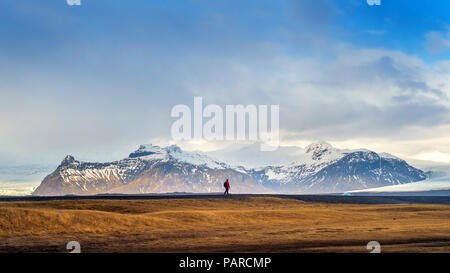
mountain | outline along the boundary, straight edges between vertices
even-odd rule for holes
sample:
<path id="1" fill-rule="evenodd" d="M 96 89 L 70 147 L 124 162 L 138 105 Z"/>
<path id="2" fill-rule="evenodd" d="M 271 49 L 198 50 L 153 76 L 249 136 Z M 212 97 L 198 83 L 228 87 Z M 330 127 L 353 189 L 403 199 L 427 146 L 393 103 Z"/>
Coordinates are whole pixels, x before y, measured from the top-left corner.
<path id="1" fill-rule="evenodd" d="M 324 142 L 316 142 L 301 150 L 295 150 L 297 160 L 289 164 L 277 166 L 272 165 L 255 168 L 214 159 L 211 155 L 198 152 L 187 152 L 174 145 L 165 148 L 149 144 L 142 145 L 123 160 L 106 163 L 93 163 L 76 161 L 72 156 L 67 156 L 56 170 L 45 178 L 33 194 L 38 195 L 54 195 L 77 194 L 82 195 L 104 193 L 122 193 L 126 194 L 149 193 L 189 192 L 204 193 L 222 191 L 222 183 L 228 177 L 232 183 L 232 193 L 334 193 L 408 183 L 423 180 L 427 177 L 424 172 L 411 166 L 403 160 L 388 154 L 379 154 L 365 149 L 355 150 L 339 150 Z"/>
<path id="2" fill-rule="evenodd" d="M 0 196 L 21 196 L 30 195 L 40 183 L 47 174 L 55 169 L 55 166 L 51 165 L 39 164 L 33 164 L 29 165 L 18 165 L 0 166 Z"/>
<path id="3" fill-rule="evenodd" d="M 420 181 L 426 179 L 426 174 L 422 171 L 411 166 L 405 161 L 389 154 L 384 153 L 380 155 L 376 153 L 365 149 L 355 150 L 340 150 L 333 147 L 329 144 L 325 142 L 319 142 L 309 145 L 305 150 L 305 154 L 301 161 L 296 161 L 286 166 L 270 166 L 254 170 L 252 170 L 252 175 L 265 186 L 278 192 L 327 193 L 334 193 L 352 190 L 386 186 Z"/>
<path id="4" fill-rule="evenodd" d="M 264 187 L 248 174 L 236 170 L 224 163 L 213 159 L 201 153 L 183 151 L 175 145 L 164 148 L 151 145 L 141 145 L 138 150 L 130 154 L 128 158 L 118 161 L 107 163 L 93 163 L 76 161 L 72 156 L 67 156 L 56 170 L 45 178 L 39 187 L 34 191 L 33 195 L 62 195 L 71 194 L 84 195 L 104 193 L 116 193 L 131 194 L 181 192 L 190 192 L 205 193 L 222 191 L 223 181 L 228 177 L 233 183 L 232 188 L 234 192 L 246 192 L 267 193 L 271 191 Z"/>

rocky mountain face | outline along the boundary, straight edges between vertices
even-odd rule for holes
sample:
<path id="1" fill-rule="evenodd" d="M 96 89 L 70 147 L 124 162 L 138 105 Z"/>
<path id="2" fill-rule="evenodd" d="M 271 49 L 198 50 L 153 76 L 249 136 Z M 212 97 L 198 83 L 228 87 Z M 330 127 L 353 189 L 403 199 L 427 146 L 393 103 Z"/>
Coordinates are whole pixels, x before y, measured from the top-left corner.
<path id="1" fill-rule="evenodd" d="M 62 195 L 71 194 L 84 195 L 104 193 L 115 193 L 132 194 L 155 193 L 192 192 L 198 193 L 221 192 L 223 188 L 223 182 L 226 178 L 230 179 L 233 193 L 337 193 L 346 191 L 401 184 L 423 180 L 427 177 L 424 172 L 409 165 L 403 160 L 387 154 L 379 154 L 366 150 L 339 150 L 324 142 L 312 143 L 304 149 L 304 153 L 298 160 L 284 166 L 268 166 L 257 168 L 247 168 L 226 163 L 202 153 L 182 151 L 178 146 L 161 147 L 150 145 L 143 145 L 126 159 L 108 163 L 91 163 L 78 161 L 68 155 L 56 170 L 45 178 L 33 194 L 38 195 Z"/>
<path id="2" fill-rule="evenodd" d="M 236 170 L 224 163 L 216 161 L 203 154 L 197 153 L 185 152 L 175 145 L 164 148 L 151 145 L 142 145 L 138 150 L 130 154 L 128 158 L 118 161 L 107 163 L 93 163 L 76 161 L 72 156 L 67 156 L 56 170 L 45 178 L 39 187 L 34 191 L 33 195 L 65 195 L 69 194 L 84 195 L 108 193 L 134 194 L 157 193 L 192 192 L 200 193 L 217 192 L 222 191 L 224 179 L 228 178 L 233 182 L 232 186 L 233 192 L 244 192 L 267 193 L 271 191 L 247 174 Z"/>
<path id="3" fill-rule="evenodd" d="M 294 162 L 287 166 L 280 166 L 276 167 L 270 166 L 256 170 L 252 170 L 252 175 L 266 187 L 281 192 L 324 193 L 335 193 L 358 189 L 363 189 L 401 184 L 419 181 L 426 179 L 426 174 L 422 171 L 411 166 L 405 161 L 388 154 L 380 154 L 367 150 L 339 150 L 326 143 L 319 142 L 309 145 L 305 150 L 306 155 L 310 155 L 303 162 Z"/>

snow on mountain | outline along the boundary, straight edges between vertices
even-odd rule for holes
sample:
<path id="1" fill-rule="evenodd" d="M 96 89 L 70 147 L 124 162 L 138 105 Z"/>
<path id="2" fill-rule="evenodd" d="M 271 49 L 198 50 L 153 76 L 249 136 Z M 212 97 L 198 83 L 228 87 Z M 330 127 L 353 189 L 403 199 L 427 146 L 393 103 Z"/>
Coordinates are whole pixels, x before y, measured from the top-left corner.
<path id="1" fill-rule="evenodd" d="M 318 142 L 308 145 L 305 149 L 306 157 L 306 161 L 300 162 L 308 165 L 316 164 L 320 164 L 326 162 L 331 162 L 337 160 L 343 156 L 343 152 L 335 148 L 328 143 L 324 142 Z"/>
<path id="2" fill-rule="evenodd" d="M 219 158 L 228 165 L 237 168 L 248 170 L 260 170 L 269 167 L 275 168 L 282 167 L 286 170 L 294 166 L 307 165 L 307 166 L 316 165 L 316 167 L 324 163 L 329 163 L 338 160 L 349 153 L 361 151 L 366 152 L 371 152 L 366 149 L 338 149 L 326 142 L 322 141 L 317 141 L 312 143 L 304 148 L 293 146 L 280 146 L 276 151 L 264 152 L 260 151 L 260 144 L 239 145 L 221 150 L 203 153 L 211 157 Z M 388 153 L 380 153 L 380 156 L 384 158 L 400 159 Z M 268 175 L 277 175 L 272 168 Z"/>
<path id="3" fill-rule="evenodd" d="M 321 141 L 308 145 L 297 157 L 297 159 L 289 164 L 282 166 L 268 166 L 255 169 L 255 173 L 263 180 L 265 175 L 268 180 L 273 180 L 279 183 L 288 183 L 294 180 L 301 180 L 319 171 L 324 167 L 329 165 L 345 156 L 345 155 L 351 151 L 336 149 L 328 143 Z"/>
<path id="4" fill-rule="evenodd" d="M 67 156 L 53 173 L 47 176 L 33 193 L 35 195 L 53 195 L 76 194 L 83 195 L 105 193 L 125 193 L 129 194 L 146 193 L 191 192 L 218 192 L 222 190 L 224 179 L 229 178 L 233 183 L 233 192 L 250 193 L 266 193 L 273 192 L 255 181 L 253 177 L 240 170 L 235 170 L 224 163 L 213 159 L 203 153 L 182 151 L 178 146 L 161 147 L 148 144 L 142 145 L 127 158 L 118 161 L 102 163 L 83 162 L 75 160 L 73 156 Z"/>
<path id="5" fill-rule="evenodd" d="M 291 193 L 315 193 L 338 192 L 362 189 L 413 182 L 426 179 L 425 173 L 409 165 L 404 161 L 393 156 L 385 154 L 381 155 L 365 149 L 353 150 L 339 150 L 325 142 L 316 142 L 304 148 L 295 149 L 296 160 L 289 164 L 277 164 L 253 168 L 238 166 L 215 159 L 209 154 L 182 150 L 176 145 L 161 147 L 149 144 L 142 145 L 127 158 L 118 161 L 103 163 L 79 162 L 69 155 L 64 159 L 55 171 L 46 177 L 33 194 L 38 195 L 83 194 L 109 193 L 158 193 L 179 191 L 188 192 L 214 192 L 221 191 L 223 179 L 229 178 L 233 183 L 233 191 L 244 193 L 268 192 Z"/>
<path id="6" fill-rule="evenodd" d="M 426 173 L 409 165 L 404 161 L 380 157 L 377 153 L 368 151 L 359 151 L 346 154 L 343 158 L 323 168 L 316 173 L 307 177 L 301 181 L 294 181 L 298 186 L 311 193 L 335 193 L 345 191 L 369 188 L 415 182 L 426 179 Z"/>
<path id="7" fill-rule="evenodd" d="M 305 153 L 297 160 L 288 165 L 282 166 L 270 166 L 254 169 L 251 172 L 254 177 L 268 187 L 283 192 L 300 191 L 306 193 L 314 193 L 337 192 L 352 189 L 362 189 L 386 185 L 392 185 L 412 182 L 422 180 L 426 178 L 425 173 L 407 164 L 405 161 L 388 154 L 384 154 L 380 155 L 367 149 L 347 150 L 343 150 L 337 149 L 325 142 L 317 142 L 311 144 L 305 148 Z"/>
<path id="8" fill-rule="evenodd" d="M 402 160 L 401 158 L 395 156 L 388 153 L 382 152 L 384 153 L 379 153 L 380 156 L 386 159 L 389 159 Z"/>
<path id="9" fill-rule="evenodd" d="M 184 151 L 176 145 L 172 145 L 164 148 L 150 144 L 146 144 L 140 146 L 138 150 L 130 154 L 129 158 L 139 158 L 143 160 L 166 160 L 174 159 L 183 162 L 189 163 L 195 165 L 202 165 L 212 169 L 225 169 L 230 167 L 226 163 L 218 161 L 207 155 L 203 153 L 199 152 L 194 152 Z"/>
<path id="10" fill-rule="evenodd" d="M 169 155 L 167 149 L 161 148 L 160 146 L 156 146 L 151 144 L 144 144 L 146 145 L 141 145 L 136 151 L 132 152 L 129 156 L 129 158 L 139 158 L 145 160 L 161 160 L 168 159 Z"/>
<path id="11" fill-rule="evenodd" d="M 450 177 L 439 177 L 441 178 L 429 179 L 417 182 L 410 183 L 404 184 L 373 188 L 361 190 L 351 191 L 348 193 L 392 193 L 399 192 L 397 193 L 404 192 L 416 192 L 439 191 L 445 191 L 450 190 Z"/>

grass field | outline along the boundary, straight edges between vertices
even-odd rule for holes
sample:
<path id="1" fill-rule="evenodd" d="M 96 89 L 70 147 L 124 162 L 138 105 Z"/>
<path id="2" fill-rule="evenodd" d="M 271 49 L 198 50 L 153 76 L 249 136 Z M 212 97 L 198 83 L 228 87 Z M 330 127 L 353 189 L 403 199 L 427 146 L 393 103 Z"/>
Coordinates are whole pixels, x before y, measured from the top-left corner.
<path id="1" fill-rule="evenodd" d="M 375 205 L 312 203 L 289 199 L 262 197 L 223 199 L 218 198 L 204 199 L 128 200 L 73 200 L 30 202 L 0 202 L 0 252 L 68 252 L 65 245 L 70 241 L 78 241 L 81 245 L 81 252 L 369 252 L 366 248 L 367 243 L 374 240 L 380 242 L 383 252 L 450 252 L 450 205 Z"/>

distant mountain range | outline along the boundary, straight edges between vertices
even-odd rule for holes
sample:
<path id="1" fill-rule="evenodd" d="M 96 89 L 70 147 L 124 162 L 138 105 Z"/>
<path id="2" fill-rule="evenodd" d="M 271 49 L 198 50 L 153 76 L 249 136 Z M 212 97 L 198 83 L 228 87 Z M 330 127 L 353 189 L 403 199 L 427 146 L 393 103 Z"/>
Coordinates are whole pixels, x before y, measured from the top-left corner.
<path id="1" fill-rule="evenodd" d="M 411 166 L 403 160 L 388 154 L 380 154 L 367 150 L 339 150 L 324 142 L 316 142 L 303 149 L 296 151 L 299 159 L 289 164 L 258 167 L 250 167 L 216 159 L 212 156 L 204 153 L 183 151 L 177 146 L 160 147 L 149 144 L 142 145 L 127 158 L 115 162 L 101 163 L 80 162 L 71 156 L 67 156 L 53 173 L 49 174 L 32 194 L 35 195 L 65 195 L 69 194 L 84 195 L 107 193 L 133 194 L 186 192 L 205 193 L 222 191 L 224 179 L 230 179 L 233 193 L 335 193 L 408 183 L 424 180 L 427 176 L 424 172 Z"/>
<path id="2" fill-rule="evenodd" d="M 39 185 L 43 178 L 55 169 L 55 166 L 42 164 L 34 164 L 30 165 L 22 165 L 4 166 L 0 166 L 0 196 L 23 196 L 30 195 Z"/>

